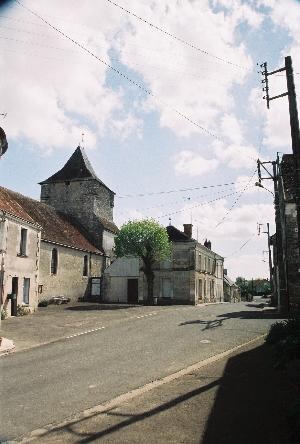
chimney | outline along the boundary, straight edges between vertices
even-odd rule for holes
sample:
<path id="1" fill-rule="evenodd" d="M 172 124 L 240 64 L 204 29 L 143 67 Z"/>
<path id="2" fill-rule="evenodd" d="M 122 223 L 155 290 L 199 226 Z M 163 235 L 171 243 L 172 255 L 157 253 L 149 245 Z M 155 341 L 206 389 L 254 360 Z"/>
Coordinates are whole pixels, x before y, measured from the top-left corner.
<path id="1" fill-rule="evenodd" d="M 184 232 L 186 236 L 190 239 L 192 238 L 192 229 L 193 225 L 191 224 L 183 224 L 184 228 Z"/>
<path id="2" fill-rule="evenodd" d="M 227 275 L 227 269 L 223 269 L 224 275 L 228 276 Z"/>

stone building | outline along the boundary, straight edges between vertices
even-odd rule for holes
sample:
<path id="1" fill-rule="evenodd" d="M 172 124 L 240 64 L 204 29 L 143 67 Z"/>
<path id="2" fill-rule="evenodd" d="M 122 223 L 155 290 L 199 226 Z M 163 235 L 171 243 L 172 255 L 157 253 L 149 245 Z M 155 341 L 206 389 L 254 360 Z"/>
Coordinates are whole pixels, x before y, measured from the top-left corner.
<path id="1" fill-rule="evenodd" d="M 0 209 L 5 216 L 2 217 L 0 236 L 2 240 L 1 284 L 2 304 L 10 305 L 8 295 L 17 278 L 19 287 L 17 303 L 25 303 L 34 310 L 40 300 L 63 296 L 75 301 L 80 297 L 100 297 L 102 273 L 110 262 L 115 235 L 117 228 L 113 221 L 113 212 L 114 194 L 95 174 L 82 148 L 78 147 L 63 168 L 55 174 L 41 183 L 41 202 L 4 188 L 0 187 Z M 30 292 L 28 297 L 21 299 L 20 288 L 22 279 L 30 279 Z M 17 249 L 26 227 L 27 233 L 26 238 L 28 254 L 18 255 Z"/>
<path id="2" fill-rule="evenodd" d="M 195 304 L 207 302 L 223 301 L 223 258 L 207 247 L 201 244 L 192 238 L 192 224 L 184 224 L 184 233 L 171 225 L 166 228 L 172 247 L 171 259 L 156 263 L 154 267 L 154 297 L 158 298 L 158 303 L 176 303 Z M 147 299 L 147 286 L 144 274 L 140 270 L 141 264 L 138 258 L 119 258 L 104 272 L 104 299 L 112 302 L 126 302 L 137 303 Z"/>
<path id="3" fill-rule="evenodd" d="M 275 196 L 276 218 L 276 233 L 271 238 L 271 243 L 273 246 L 273 284 L 278 307 L 283 310 L 300 307 L 300 262 L 298 238 L 298 231 L 296 199 L 295 168 L 294 154 L 284 154 L 278 168 L 278 192 Z"/>
<path id="4" fill-rule="evenodd" d="M 224 302 L 240 302 L 241 300 L 241 289 L 231 280 L 227 274 L 227 270 L 225 268 L 224 270 L 224 280 L 223 284 L 224 292 Z"/>

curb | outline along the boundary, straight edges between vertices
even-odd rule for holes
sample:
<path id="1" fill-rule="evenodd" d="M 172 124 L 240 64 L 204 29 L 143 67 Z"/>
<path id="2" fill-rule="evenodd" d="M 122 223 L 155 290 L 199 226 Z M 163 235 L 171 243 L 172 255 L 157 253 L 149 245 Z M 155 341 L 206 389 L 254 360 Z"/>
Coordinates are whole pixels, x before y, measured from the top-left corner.
<path id="1" fill-rule="evenodd" d="M 82 419 L 87 419 L 115 408 L 121 404 L 145 393 L 149 392 L 154 389 L 188 374 L 199 369 L 224 358 L 232 354 L 236 351 L 242 348 L 258 341 L 266 337 L 267 334 L 263 334 L 258 336 L 251 340 L 208 358 L 191 365 L 174 373 L 146 384 L 143 386 L 118 396 L 102 404 L 100 404 L 85 410 L 70 417 L 59 423 L 54 424 L 50 424 L 30 432 L 30 433 L 19 438 L 18 442 L 25 443 L 33 441 L 43 436 L 49 432 L 71 425 Z"/>
<path id="2" fill-rule="evenodd" d="M 12 340 L 10 340 L 4 337 L 1 338 L 0 352 L 0 356 L 10 353 L 15 347 L 15 346 Z"/>

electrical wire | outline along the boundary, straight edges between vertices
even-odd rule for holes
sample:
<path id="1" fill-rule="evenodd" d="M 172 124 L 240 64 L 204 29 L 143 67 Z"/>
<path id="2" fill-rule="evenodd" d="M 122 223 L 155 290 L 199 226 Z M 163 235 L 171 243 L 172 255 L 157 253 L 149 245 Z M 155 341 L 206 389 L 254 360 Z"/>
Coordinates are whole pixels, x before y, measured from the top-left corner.
<path id="1" fill-rule="evenodd" d="M 253 178 L 256 173 L 257 169 L 255 169 L 250 179 L 237 198 L 224 216 L 215 226 L 214 228 L 216 229 L 217 228 L 222 224 L 223 224 L 226 219 L 230 213 L 237 204 L 242 196 L 245 192 L 249 186 Z"/>
<path id="2" fill-rule="evenodd" d="M 255 233 L 246 241 L 236 250 L 230 254 L 226 256 L 224 256 L 224 259 L 227 259 L 240 252 L 255 236 L 257 234 Z"/>
<path id="3" fill-rule="evenodd" d="M 190 123 L 208 135 L 220 141 L 223 141 L 222 138 L 203 126 L 199 124 L 189 117 L 174 107 L 169 105 L 160 99 L 151 91 L 140 84 L 118 69 L 114 67 L 77 41 L 70 37 L 62 31 L 53 25 L 41 16 L 29 8 L 23 5 L 19 0 L 14 1 L 30 13 L 37 17 L 57 32 L 77 46 L 90 55 L 102 63 L 108 68 L 137 87 L 142 91 L 159 101 L 165 106 Z M 251 160 L 256 162 L 256 159 L 252 158 L 252 156 L 246 156 L 252 159 Z"/>
<path id="4" fill-rule="evenodd" d="M 235 67 L 249 71 L 249 68 L 236 64 L 228 60 L 210 53 L 207 51 L 200 48 L 194 44 L 187 41 L 165 30 L 143 18 L 139 16 L 133 12 L 123 7 L 117 3 L 111 0 L 105 0 L 109 3 L 115 6 L 128 14 L 133 16 L 142 22 L 146 24 L 152 28 L 178 41 L 183 44 L 192 48 L 197 51 L 201 52 L 203 54 L 230 65 Z"/>
<path id="5" fill-rule="evenodd" d="M 70 41 L 74 44 L 106 66 L 108 68 L 137 87 L 144 92 L 149 95 L 156 99 L 158 99 L 155 94 L 148 89 L 143 86 L 118 69 L 114 67 L 104 60 L 98 56 L 86 47 L 77 41 L 70 37 L 58 28 L 53 25 L 41 16 L 29 8 L 23 5 L 19 0 L 15 0 L 16 3 L 29 12 L 40 19 L 54 30 Z M 159 99 L 164 105 L 193 125 L 201 130 L 208 135 L 218 140 L 223 141 L 220 137 L 208 129 L 199 124 L 187 116 L 177 109 L 165 103 L 160 99 Z"/>
<path id="6" fill-rule="evenodd" d="M 189 211 L 195 208 L 203 206 L 217 201 L 236 194 L 239 192 L 235 192 L 225 195 L 223 195 L 220 197 L 209 201 L 203 202 L 199 204 L 194 205 L 190 207 L 186 207 L 182 208 L 179 210 L 162 215 L 156 217 L 156 219 L 158 219 L 169 216 L 171 215 L 180 213 L 185 211 Z"/>
<path id="7" fill-rule="evenodd" d="M 184 192 L 197 190 L 204 189 L 219 187 L 234 185 L 238 184 L 239 183 L 244 183 L 244 181 L 238 181 L 236 182 L 232 182 L 220 184 L 216 184 L 199 186 L 191 188 L 176 189 L 170 190 L 164 191 L 166 190 L 156 192 L 144 193 L 136 194 L 118 195 L 114 196 L 121 199 L 124 198 L 129 198 L 140 197 L 156 195 L 168 194 L 180 192 Z"/>
<path id="8" fill-rule="evenodd" d="M 154 205 L 149 207 L 143 208 L 138 208 L 138 212 L 145 211 L 156 208 L 164 207 L 172 205 L 182 204 L 182 199 L 190 200 L 190 197 L 184 197 L 180 200 L 175 201 L 160 203 L 162 204 Z M 221 195 L 219 194 L 224 193 L 224 190 L 222 190 L 222 191 L 199 195 L 194 196 L 193 195 L 194 199 L 199 199 L 203 197 L 218 195 Z M 121 214 L 125 214 L 131 211 L 132 210 L 128 209 L 127 210 L 119 212 L 118 213 L 119 217 Z M 231 187 L 228 191 L 232 191 L 234 188 Z"/>

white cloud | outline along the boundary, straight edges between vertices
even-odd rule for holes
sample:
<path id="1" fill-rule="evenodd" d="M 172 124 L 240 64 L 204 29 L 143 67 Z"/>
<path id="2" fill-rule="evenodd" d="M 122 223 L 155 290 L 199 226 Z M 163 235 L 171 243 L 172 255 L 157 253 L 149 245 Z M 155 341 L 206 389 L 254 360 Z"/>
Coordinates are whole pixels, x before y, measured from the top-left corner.
<path id="1" fill-rule="evenodd" d="M 243 144 L 231 144 L 227 146 L 222 142 L 217 141 L 213 145 L 216 156 L 220 162 L 233 169 L 238 169 L 253 170 L 256 166 L 256 161 L 258 157 L 258 152 L 255 147 L 251 145 Z"/>
<path id="2" fill-rule="evenodd" d="M 176 174 L 183 174 L 191 176 L 201 176 L 207 173 L 214 171 L 218 166 L 219 162 L 215 159 L 206 159 L 199 155 L 188 150 L 183 150 L 176 155 L 174 159 L 175 165 L 174 164 Z"/>

